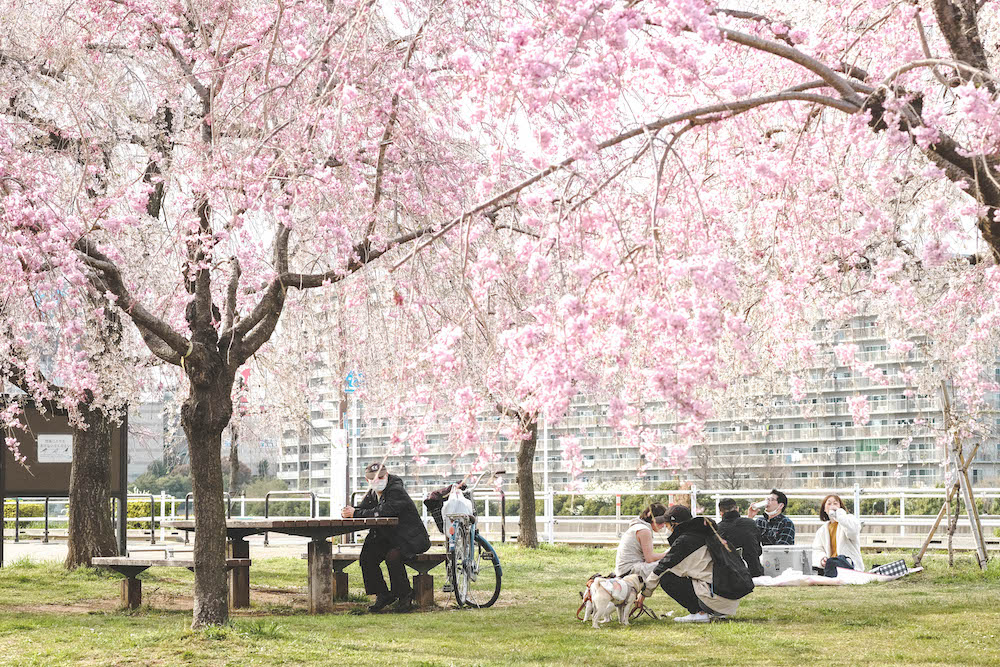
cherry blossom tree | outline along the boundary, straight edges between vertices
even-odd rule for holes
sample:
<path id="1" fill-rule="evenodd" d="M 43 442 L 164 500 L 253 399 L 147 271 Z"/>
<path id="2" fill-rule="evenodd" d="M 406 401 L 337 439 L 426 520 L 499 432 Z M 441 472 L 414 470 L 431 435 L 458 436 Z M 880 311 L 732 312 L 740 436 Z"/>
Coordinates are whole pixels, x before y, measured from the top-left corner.
<path id="1" fill-rule="evenodd" d="M 4 134 L 5 177 L 21 185 L 4 200 L 7 224 L 23 231 L 14 244 L 36 264 L 18 267 L 32 278 L 48 264 L 61 266 L 63 280 L 74 288 L 96 287 L 128 318 L 154 355 L 183 369 L 188 384 L 182 419 L 191 454 L 197 526 L 194 626 L 222 623 L 227 617 L 220 445 L 222 431 L 230 420 L 235 373 L 269 340 L 292 290 L 316 288 L 338 282 L 394 248 L 430 233 L 438 220 L 464 207 L 461 178 L 468 161 L 449 151 L 454 103 L 432 75 L 435 48 L 448 30 L 423 32 L 438 6 L 403 5 L 384 13 L 370 3 L 305 3 L 294 7 L 200 3 L 170 6 L 101 1 L 34 5 L 28 12 L 17 1 L 5 4 L 4 15 L 18 17 L 5 28 L 4 62 L 16 75 L 3 83 L 11 131 Z"/>

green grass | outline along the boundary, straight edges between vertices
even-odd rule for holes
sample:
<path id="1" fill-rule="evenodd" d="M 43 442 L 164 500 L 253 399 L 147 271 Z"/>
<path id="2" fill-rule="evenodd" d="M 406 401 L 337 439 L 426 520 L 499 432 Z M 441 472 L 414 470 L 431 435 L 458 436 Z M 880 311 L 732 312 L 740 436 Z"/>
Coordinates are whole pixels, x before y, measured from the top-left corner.
<path id="1" fill-rule="evenodd" d="M 732 621 L 691 627 L 646 618 L 627 628 L 609 624 L 596 631 L 574 619 L 584 579 L 591 573 L 610 570 L 614 555 L 612 550 L 558 547 L 530 551 L 507 545 L 499 550 L 504 567 L 503 592 L 497 607 L 487 610 L 441 610 L 400 615 L 358 615 L 359 603 L 335 615 L 309 616 L 302 607 L 306 569 L 301 559 L 256 559 L 252 569 L 252 599 L 270 596 L 268 604 L 255 603 L 247 614 L 236 614 L 228 626 L 192 632 L 190 609 L 171 608 L 165 601 L 192 594 L 192 575 L 184 569 L 155 569 L 143 574 L 144 599 L 150 603 L 132 614 L 117 609 L 118 575 L 85 570 L 66 572 L 58 565 L 20 561 L 0 570 L 0 665 L 326 665 L 359 664 L 416 665 L 519 664 L 602 665 L 687 663 L 692 664 L 1000 664 L 1000 563 L 994 560 L 984 575 L 964 556 L 952 571 L 941 556 L 928 559 L 926 571 L 892 583 L 853 587 L 759 588 L 746 598 Z M 660 591 L 648 603 L 657 612 L 685 613 Z M 355 593 L 360 593 L 360 574 L 354 565 L 348 570 Z M 888 562 L 900 555 L 882 554 L 871 557 L 874 563 Z"/>

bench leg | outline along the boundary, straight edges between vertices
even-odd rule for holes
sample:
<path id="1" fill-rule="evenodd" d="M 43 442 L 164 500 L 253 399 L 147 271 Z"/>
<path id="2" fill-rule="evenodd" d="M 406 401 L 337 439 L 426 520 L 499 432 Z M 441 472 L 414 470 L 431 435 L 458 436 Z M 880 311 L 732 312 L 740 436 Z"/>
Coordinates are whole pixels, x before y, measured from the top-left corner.
<path id="1" fill-rule="evenodd" d="M 311 614 L 328 612 L 333 610 L 333 589 L 332 544 L 324 539 L 314 539 L 308 543 L 308 570 L 309 608 Z"/>
<path id="2" fill-rule="evenodd" d="M 250 596 L 249 567 L 236 567 L 231 570 L 231 578 L 229 590 L 230 594 L 230 605 L 233 609 L 250 607 Z"/>
<path id="3" fill-rule="evenodd" d="M 229 597 L 230 607 L 234 609 L 250 607 L 250 590 L 249 567 L 240 567 L 231 569 L 230 576 Z M 249 543 L 244 539 L 230 540 L 229 547 L 229 554 L 231 558 L 250 558 Z"/>
<path id="4" fill-rule="evenodd" d="M 333 572 L 333 596 L 334 600 L 344 600 L 348 599 L 349 592 L 348 589 L 348 575 L 345 571 Z"/>
<path id="5" fill-rule="evenodd" d="M 429 574 L 414 574 L 413 579 L 414 601 L 417 606 L 422 608 L 434 606 L 434 591 L 433 576 Z"/>
<path id="6" fill-rule="evenodd" d="M 127 577 L 121 581 L 121 603 L 123 607 L 134 610 L 141 606 L 141 581 L 136 578 L 131 578 Z"/>

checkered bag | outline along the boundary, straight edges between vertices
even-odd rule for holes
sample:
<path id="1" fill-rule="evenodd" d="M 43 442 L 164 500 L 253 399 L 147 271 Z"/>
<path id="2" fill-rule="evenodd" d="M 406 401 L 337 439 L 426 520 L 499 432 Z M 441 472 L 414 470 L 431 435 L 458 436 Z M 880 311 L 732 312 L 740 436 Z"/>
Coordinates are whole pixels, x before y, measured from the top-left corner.
<path id="1" fill-rule="evenodd" d="M 888 576 L 904 576 L 908 571 L 905 560 L 901 559 L 886 564 L 875 567 L 869 571 L 870 573 Z"/>

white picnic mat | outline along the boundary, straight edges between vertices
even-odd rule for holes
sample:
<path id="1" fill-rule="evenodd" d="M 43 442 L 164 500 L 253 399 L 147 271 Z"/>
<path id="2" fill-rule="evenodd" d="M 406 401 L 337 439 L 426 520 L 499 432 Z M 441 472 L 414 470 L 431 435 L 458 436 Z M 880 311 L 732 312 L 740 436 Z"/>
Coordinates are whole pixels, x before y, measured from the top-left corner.
<path id="1" fill-rule="evenodd" d="M 908 569 L 905 574 L 890 576 L 857 571 L 845 568 L 838 568 L 838 577 L 826 577 L 818 575 L 807 575 L 793 568 L 789 568 L 776 577 L 768 576 L 753 577 L 754 586 L 830 586 L 867 584 L 875 582 L 891 581 L 912 573 L 922 571 L 922 567 Z"/>

